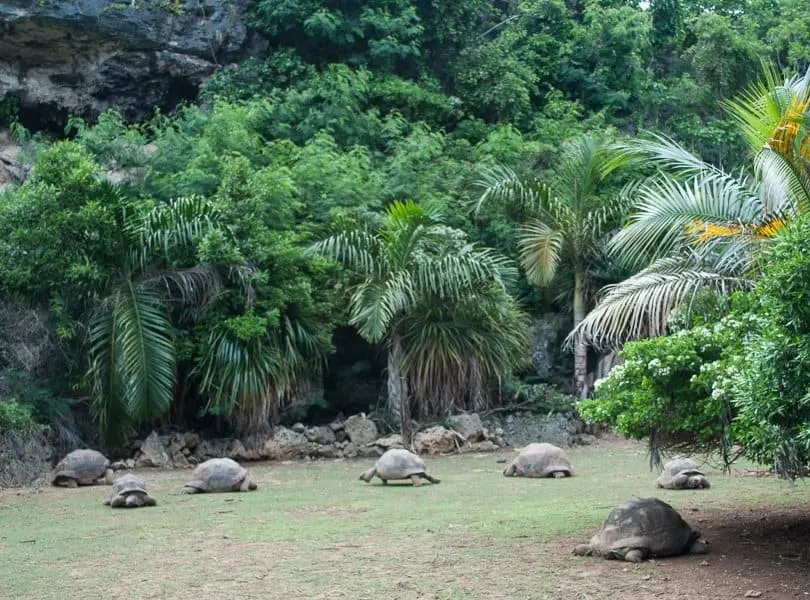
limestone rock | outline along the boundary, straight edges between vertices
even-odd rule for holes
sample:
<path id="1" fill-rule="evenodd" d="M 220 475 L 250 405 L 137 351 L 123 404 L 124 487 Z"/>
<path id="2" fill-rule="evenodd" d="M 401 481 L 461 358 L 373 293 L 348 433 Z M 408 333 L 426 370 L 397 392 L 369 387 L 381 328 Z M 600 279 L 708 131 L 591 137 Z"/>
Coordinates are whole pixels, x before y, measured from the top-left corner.
<path id="1" fill-rule="evenodd" d="M 465 414 L 452 415 L 448 420 L 450 427 L 464 437 L 467 442 L 471 444 L 483 440 L 485 437 L 484 427 L 478 414 L 475 413 Z"/>
<path id="2" fill-rule="evenodd" d="M 335 434 L 329 427 L 321 426 L 309 428 L 305 431 L 305 435 L 308 441 L 322 445 L 326 445 L 334 443 L 336 439 Z"/>
<path id="3" fill-rule="evenodd" d="M 382 449 L 383 451 L 394 448 L 403 448 L 404 446 L 402 440 L 401 434 L 391 434 L 391 435 L 375 440 L 372 444 Z"/>
<path id="4" fill-rule="evenodd" d="M 151 467 L 158 468 L 172 468 L 172 462 L 162 439 L 158 435 L 154 430 L 144 441 L 140 448 L 141 455 L 137 458 L 136 463 L 137 468 Z"/>
<path id="5" fill-rule="evenodd" d="M 457 437 L 455 433 L 442 426 L 435 426 L 424 431 L 418 432 L 414 437 L 413 445 L 417 453 L 422 454 L 445 454 L 457 451 Z"/>
<path id="6" fill-rule="evenodd" d="M 367 418 L 364 414 L 350 416 L 344 423 L 344 428 L 350 441 L 357 446 L 363 446 L 377 439 L 378 435 L 378 431 L 376 425 L 372 420 Z"/>
<path id="7" fill-rule="evenodd" d="M 165 2 L 112 2 L 105 0 L 43 1 L 7 0 L 0 3 L 0 95 L 11 94 L 20 98 L 22 120 L 28 127 L 60 129 L 70 114 L 93 118 L 109 107 L 117 107 L 127 119 L 150 118 L 154 106 L 172 110 L 178 102 L 196 97 L 199 86 L 221 65 L 239 61 L 250 54 L 258 38 L 248 32 L 248 15 L 254 0 L 180 0 L 178 10 L 168 10 Z"/>

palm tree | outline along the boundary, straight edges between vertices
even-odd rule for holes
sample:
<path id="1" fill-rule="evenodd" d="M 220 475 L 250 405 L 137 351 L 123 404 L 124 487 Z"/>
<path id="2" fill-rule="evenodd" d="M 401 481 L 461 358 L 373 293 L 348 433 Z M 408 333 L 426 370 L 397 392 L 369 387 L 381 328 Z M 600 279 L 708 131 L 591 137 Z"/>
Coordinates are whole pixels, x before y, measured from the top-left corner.
<path id="1" fill-rule="evenodd" d="M 177 198 L 140 216 L 136 213 L 124 214 L 117 275 L 103 286 L 108 292 L 105 296 L 95 298 L 87 329 L 89 365 L 88 375 L 92 385 L 92 411 L 99 421 L 102 443 L 107 446 L 120 442 L 131 432 L 134 423 L 151 420 L 164 414 L 172 403 L 176 378 L 176 359 L 170 310 L 172 300 L 200 307 L 213 297 L 221 283 L 214 267 L 203 265 L 183 269 L 173 267 L 172 258 L 179 250 L 188 249 L 207 228 L 211 227 L 216 215 L 212 205 L 201 197 Z"/>
<path id="2" fill-rule="evenodd" d="M 422 414 L 444 412 L 478 396 L 483 378 L 504 372 L 521 359 L 526 340 L 524 319 L 507 290 L 517 274 L 506 259 L 467 242 L 462 232 L 443 225 L 438 210 L 409 201 L 391 203 L 376 230 L 351 230 L 336 234 L 314 245 L 310 250 L 341 262 L 359 276 L 359 282 L 353 287 L 349 306 L 350 322 L 368 342 L 384 344 L 387 351 L 388 409 L 399 417 L 404 443 L 410 443 L 412 407 Z"/>
<path id="3" fill-rule="evenodd" d="M 200 391 L 208 396 L 207 411 L 213 414 L 229 416 L 237 432 L 249 435 L 263 434 L 280 407 L 299 392 L 304 392 L 312 380 L 320 371 L 323 359 L 316 337 L 304 324 L 288 315 L 281 315 L 275 324 L 250 314 L 220 321 L 208 335 L 201 358 L 194 371 L 200 379 Z M 259 326 L 255 328 L 234 326 L 246 317 Z"/>
<path id="4" fill-rule="evenodd" d="M 755 259 L 763 244 L 767 244 L 793 216 L 810 208 L 810 139 L 807 126 L 810 118 L 810 70 L 803 76 L 782 78 L 768 67 L 762 80 L 726 106 L 748 139 L 753 155 L 753 168 L 750 173 L 731 174 L 703 161 L 667 137 L 654 136 L 649 140 L 635 140 L 624 147 L 624 157 L 643 160 L 662 169 L 657 175 L 628 187 L 625 194 L 633 210 L 625 227 L 614 236 L 609 245 L 612 256 L 623 263 L 642 268 L 637 274 L 616 285 L 605 288 L 597 306 L 572 333 L 569 341 L 579 344 L 584 341 L 598 347 L 618 347 L 628 339 L 665 334 L 670 311 L 688 302 L 696 292 L 707 287 L 723 292 L 749 285 L 756 273 Z"/>
<path id="5" fill-rule="evenodd" d="M 521 207 L 530 219 L 521 226 L 518 241 L 520 258 L 529 280 L 540 286 L 547 286 L 555 279 L 562 263 L 566 263 L 573 271 L 573 321 L 575 329 L 586 315 L 586 293 L 592 278 L 591 268 L 603 254 L 603 238 L 618 221 L 623 211 L 623 204 L 616 199 L 603 196 L 599 193 L 600 184 L 625 161 L 611 153 L 609 144 L 602 140 L 584 136 L 569 143 L 564 147 L 559 167 L 549 185 L 532 178 L 522 178 L 507 168 L 499 167 L 486 171 L 479 185 L 485 189 L 478 202 L 478 209 L 486 203 L 492 202 Z M 577 394 L 587 395 L 587 344 L 577 342 L 574 348 L 574 377 Z"/>

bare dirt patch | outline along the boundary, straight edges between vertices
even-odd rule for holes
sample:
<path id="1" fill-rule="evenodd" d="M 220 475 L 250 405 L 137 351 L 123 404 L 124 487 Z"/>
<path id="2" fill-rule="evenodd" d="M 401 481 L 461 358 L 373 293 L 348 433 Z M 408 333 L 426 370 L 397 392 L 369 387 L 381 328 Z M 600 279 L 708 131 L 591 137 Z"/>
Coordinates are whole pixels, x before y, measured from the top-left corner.
<path id="1" fill-rule="evenodd" d="M 638 600 L 657 598 L 695 598 L 708 599 L 761 598 L 765 600 L 780 600 L 810 597 L 810 509 L 764 506 L 733 509 L 682 510 L 682 514 L 693 526 L 701 531 L 710 544 L 710 553 L 702 556 L 694 555 L 656 560 L 638 565 L 601 559 L 573 557 L 559 567 L 555 597 L 560 600 L 579 600 L 589 598 L 631 598 Z M 584 539 L 567 542 L 555 541 L 544 544 L 544 550 L 556 555 L 567 551 Z"/>

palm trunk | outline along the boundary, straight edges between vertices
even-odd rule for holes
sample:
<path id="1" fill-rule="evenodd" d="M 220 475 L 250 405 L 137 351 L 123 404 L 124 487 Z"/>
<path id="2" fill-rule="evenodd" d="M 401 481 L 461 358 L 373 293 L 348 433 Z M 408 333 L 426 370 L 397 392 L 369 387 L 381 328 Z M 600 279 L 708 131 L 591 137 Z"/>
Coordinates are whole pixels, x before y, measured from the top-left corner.
<path id="1" fill-rule="evenodd" d="M 587 347 L 584 341 L 581 339 L 576 342 L 574 349 L 574 375 L 576 395 L 580 398 L 586 397 L 588 393 L 587 378 Z M 585 283 L 585 271 L 581 268 L 577 268 L 575 272 L 573 317 L 574 319 L 574 328 L 585 318 L 585 291 L 584 287 Z"/>
<path id="2" fill-rule="evenodd" d="M 400 367 L 402 352 L 401 342 L 395 335 L 389 348 L 388 357 L 388 408 L 391 414 L 399 414 L 401 436 L 405 447 L 410 447 L 411 439 L 411 425 L 410 404 L 408 396 L 408 388 L 406 378 L 402 376 Z"/>

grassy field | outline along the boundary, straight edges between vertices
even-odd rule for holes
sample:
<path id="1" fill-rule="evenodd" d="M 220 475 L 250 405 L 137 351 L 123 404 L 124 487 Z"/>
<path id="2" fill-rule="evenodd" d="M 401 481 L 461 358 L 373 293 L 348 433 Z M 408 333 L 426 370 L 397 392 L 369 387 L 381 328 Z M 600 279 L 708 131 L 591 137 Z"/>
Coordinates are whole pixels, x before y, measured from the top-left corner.
<path id="1" fill-rule="evenodd" d="M 690 510 L 754 506 L 806 506 L 810 491 L 805 485 L 792 486 L 772 478 L 727 477 L 711 472 L 712 489 L 693 492 L 655 490 L 643 447 L 623 442 L 603 442 L 595 447 L 569 451 L 577 476 L 561 480 L 536 480 L 501 477 L 502 460 L 513 453 L 458 456 L 428 459 L 429 468 L 443 483 L 424 486 L 364 484 L 356 479 L 373 461 L 332 461 L 248 466 L 260 490 L 241 494 L 178 495 L 188 471 L 144 471 L 151 493 L 158 499 L 158 507 L 127 511 L 101 506 L 110 488 L 97 486 L 72 490 L 51 488 L 0 492 L 0 597 L 33 599 L 60 598 L 293 598 L 559 598 L 559 576 L 596 560 L 572 557 L 567 552 L 576 540 L 586 541 L 613 506 L 633 495 L 657 496 L 673 504 L 690 521 Z M 577 593 L 575 578 L 570 598 L 601 597 L 599 592 Z"/>

